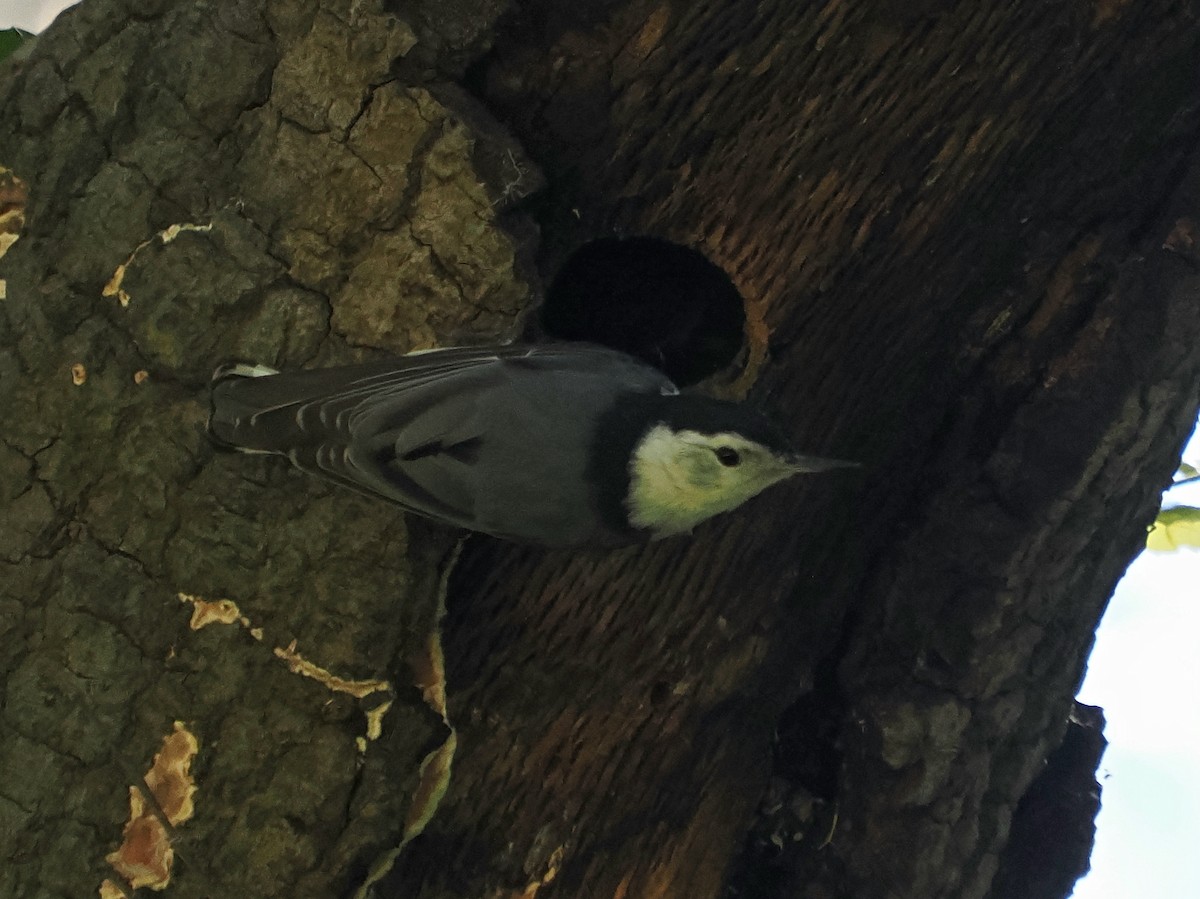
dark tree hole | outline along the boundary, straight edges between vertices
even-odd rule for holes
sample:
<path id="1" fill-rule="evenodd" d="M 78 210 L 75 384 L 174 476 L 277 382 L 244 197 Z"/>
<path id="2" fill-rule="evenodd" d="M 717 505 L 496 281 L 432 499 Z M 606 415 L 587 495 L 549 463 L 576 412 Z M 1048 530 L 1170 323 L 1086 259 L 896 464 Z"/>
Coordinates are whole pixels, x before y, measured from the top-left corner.
<path id="1" fill-rule="evenodd" d="M 539 319 L 546 334 L 558 339 L 588 341 L 621 350 L 661 369 L 680 386 L 693 384 L 728 366 L 736 358 L 744 339 L 744 303 L 727 274 L 695 250 L 656 238 L 637 237 L 624 239 L 604 238 L 585 244 L 566 261 L 551 284 Z"/>

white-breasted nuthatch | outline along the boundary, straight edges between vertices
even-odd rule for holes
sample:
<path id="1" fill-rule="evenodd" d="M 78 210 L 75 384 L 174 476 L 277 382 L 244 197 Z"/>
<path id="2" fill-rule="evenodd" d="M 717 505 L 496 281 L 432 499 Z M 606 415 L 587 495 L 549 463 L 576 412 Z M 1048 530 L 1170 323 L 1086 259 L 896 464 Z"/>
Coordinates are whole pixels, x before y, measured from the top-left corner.
<path id="1" fill-rule="evenodd" d="M 209 433 L 218 444 L 235 450 L 283 454 L 301 469 L 447 524 L 520 542 L 551 546 L 614 545 L 686 532 L 709 517 L 734 508 L 771 485 L 801 472 L 817 472 L 853 464 L 797 454 L 773 423 L 747 406 L 681 393 L 664 374 L 618 351 L 574 343 L 432 350 L 385 361 L 335 368 L 276 373 L 269 368 L 234 365 L 214 374 Z"/>

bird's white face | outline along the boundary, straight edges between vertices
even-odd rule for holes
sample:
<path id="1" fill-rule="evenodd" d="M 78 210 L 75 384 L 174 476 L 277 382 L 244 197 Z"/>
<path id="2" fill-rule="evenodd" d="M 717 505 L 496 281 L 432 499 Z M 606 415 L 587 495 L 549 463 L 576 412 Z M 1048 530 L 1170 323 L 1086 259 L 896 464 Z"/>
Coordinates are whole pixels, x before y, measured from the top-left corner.
<path id="1" fill-rule="evenodd" d="M 664 424 L 658 424 L 649 431 L 635 450 L 630 464 L 631 482 L 627 503 L 631 524 L 663 536 L 690 531 L 697 524 L 714 515 L 731 510 L 768 487 L 807 468 L 746 437 L 734 433 L 708 434 L 687 430 L 675 431 Z"/>

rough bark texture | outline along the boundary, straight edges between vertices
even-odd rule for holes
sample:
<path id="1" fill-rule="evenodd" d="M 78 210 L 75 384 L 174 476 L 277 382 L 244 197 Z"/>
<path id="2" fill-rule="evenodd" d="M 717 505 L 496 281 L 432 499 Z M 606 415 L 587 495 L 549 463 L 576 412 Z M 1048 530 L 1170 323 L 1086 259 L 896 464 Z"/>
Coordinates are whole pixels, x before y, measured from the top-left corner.
<path id="1" fill-rule="evenodd" d="M 1045 767 L 1032 784 L 1016 810 L 1003 860 L 992 890 L 993 899 L 1059 899 L 1070 894 L 1077 879 L 1087 872 L 1095 834 L 1094 818 L 1100 807 L 1100 792 L 1095 775 L 1107 744 L 1103 736 L 1104 718 L 1101 709 L 1076 703 L 1062 743 L 1048 758 Z"/>
<path id="2" fill-rule="evenodd" d="M 197 815 L 178 830 L 172 895 L 345 895 L 401 833 L 423 757 L 446 733 L 413 692 L 405 663 L 428 633 L 451 535 L 302 478 L 275 461 L 213 456 L 199 434 L 208 371 L 231 358 L 304 366 L 510 332 L 532 295 L 530 221 L 508 211 L 538 187 L 544 273 L 589 237 L 642 233 L 696 247 L 729 273 L 747 301 L 747 383 L 807 449 L 864 460 L 863 477 L 798 482 L 682 539 L 613 553 L 554 554 L 472 541 L 452 574 L 445 634 L 450 720 L 459 733 L 452 781 L 434 817 L 377 890 L 384 896 L 662 896 L 987 897 L 1022 882 L 1012 817 L 1064 733 L 1096 621 L 1152 516 L 1196 412 L 1199 389 L 1200 21 L 1190 3 L 982 3 L 614 2 L 576 14 L 565 4 L 305 2 L 85 2 L 53 27 L 19 69 L 0 70 L 0 162 L 24 180 L 30 197 L 23 234 L 0 263 L 0 382 L 2 717 L 0 797 L 4 896 L 81 895 L 97 888 L 125 816 L 128 790 L 177 718 L 199 735 Z M 355 699 L 289 673 L 270 650 L 290 644 L 338 676 L 391 680 L 399 700 L 364 753 Z M 235 625 L 192 631 L 178 593 L 234 599 L 262 641 Z M 763 821 L 787 806 L 787 839 Z"/>
<path id="3" fill-rule="evenodd" d="M 409 26 L 371 6 L 347 3 L 120 3 L 89 0 L 48 30 L 20 71 L 0 75 L 0 159 L 26 183 L 30 197 L 24 233 L 3 260 L 8 299 L 0 307 L 3 461 L 3 729 L 0 753 L 3 850 L 2 896 L 94 895 L 121 836 L 128 794 L 177 718 L 199 737 L 197 817 L 177 830 L 176 896 L 331 896 L 349 891 L 383 847 L 397 843 L 422 758 L 445 728 L 421 703 L 404 662 L 432 625 L 441 559 L 455 535 L 426 531 L 389 509 L 314 483 L 271 461 L 213 455 L 202 434 L 207 379 L 216 365 L 237 358 L 284 366 L 331 364 L 383 347 L 397 351 L 509 330 L 529 291 L 515 269 L 516 242 L 496 226 L 504 183 L 478 174 L 471 149 L 479 136 L 425 87 L 397 82 L 390 68 L 416 41 Z M 273 651 L 292 644 L 305 658 L 343 678 L 390 679 L 398 692 L 382 739 L 361 754 L 354 743 L 366 727 L 357 699 L 291 673 Z M 180 594 L 236 601 L 247 624 L 192 630 Z M 497 133 L 490 151 L 520 161 L 520 149 Z"/>

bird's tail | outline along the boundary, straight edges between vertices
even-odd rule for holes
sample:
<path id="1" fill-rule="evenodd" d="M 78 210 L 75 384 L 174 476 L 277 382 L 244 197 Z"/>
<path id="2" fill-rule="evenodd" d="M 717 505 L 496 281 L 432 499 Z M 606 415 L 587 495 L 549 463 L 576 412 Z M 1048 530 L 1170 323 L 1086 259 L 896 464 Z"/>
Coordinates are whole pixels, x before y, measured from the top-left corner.
<path id="1" fill-rule="evenodd" d="M 340 367 L 279 372 L 267 366 L 235 364 L 217 369 L 212 378 L 210 415 L 207 429 L 211 440 L 219 447 L 244 452 L 288 454 L 331 442 L 338 443 L 350 439 L 346 430 L 351 413 L 367 400 L 385 383 L 402 370 L 394 359 Z"/>
<path id="2" fill-rule="evenodd" d="M 211 403 L 207 431 L 210 440 L 221 449 L 233 451 L 274 453 L 286 452 L 287 446 L 277 433 L 277 423 L 272 420 L 276 427 L 267 427 L 261 420 L 261 416 L 269 410 L 272 389 L 263 390 L 259 383 L 260 379 L 267 379 L 261 383 L 268 384 L 278 372 L 268 366 L 233 364 L 218 368 L 212 376 L 210 397 Z"/>
<path id="3" fill-rule="evenodd" d="M 344 423 L 339 415 L 361 401 L 365 391 L 353 389 L 356 382 L 378 370 L 387 370 L 388 363 L 279 373 L 268 366 L 236 364 L 217 368 L 211 383 L 211 407 L 207 430 L 210 439 L 220 448 L 239 452 L 289 454 L 330 440 Z"/>

